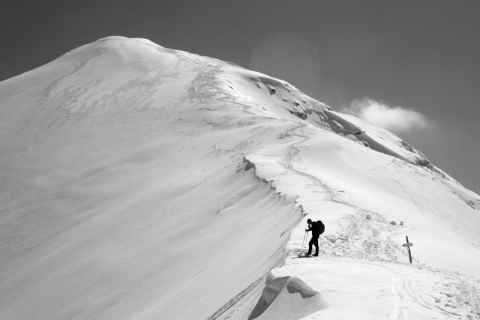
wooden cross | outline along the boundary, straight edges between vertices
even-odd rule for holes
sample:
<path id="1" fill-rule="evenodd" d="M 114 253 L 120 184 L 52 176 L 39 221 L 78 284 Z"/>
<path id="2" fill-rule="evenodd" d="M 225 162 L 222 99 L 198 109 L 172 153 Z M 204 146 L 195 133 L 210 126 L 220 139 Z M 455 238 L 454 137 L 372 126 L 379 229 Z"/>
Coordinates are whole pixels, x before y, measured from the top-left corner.
<path id="1" fill-rule="evenodd" d="M 401 246 L 407 247 L 409 256 L 409 260 L 411 264 L 412 263 L 412 259 L 410 247 L 413 246 L 413 243 L 410 243 L 408 239 L 408 236 L 406 236 L 406 243 Z"/>

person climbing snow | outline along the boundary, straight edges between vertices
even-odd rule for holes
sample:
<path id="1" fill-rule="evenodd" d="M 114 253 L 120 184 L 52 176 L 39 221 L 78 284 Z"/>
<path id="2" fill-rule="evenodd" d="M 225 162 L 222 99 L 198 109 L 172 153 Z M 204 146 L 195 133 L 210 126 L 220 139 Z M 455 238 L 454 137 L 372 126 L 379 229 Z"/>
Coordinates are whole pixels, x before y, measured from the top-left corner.
<path id="1" fill-rule="evenodd" d="M 316 251 L 314 255 L 314 256 L 318 256 L 319 252 L 319 247 L 318 242 L 320 234 L 324 233 L 325 227 L 321 220 L 314 222 L 310 219 L 307 220 L 308 225 L 308 229 L 304 230 L 307 232 L 312 231 L 312 235 L 311 239 L 309 243 L 309 251 L 305 254 L 307 255 L 311 255 L 312 251 L 312 246 L 315 246 Z"/>

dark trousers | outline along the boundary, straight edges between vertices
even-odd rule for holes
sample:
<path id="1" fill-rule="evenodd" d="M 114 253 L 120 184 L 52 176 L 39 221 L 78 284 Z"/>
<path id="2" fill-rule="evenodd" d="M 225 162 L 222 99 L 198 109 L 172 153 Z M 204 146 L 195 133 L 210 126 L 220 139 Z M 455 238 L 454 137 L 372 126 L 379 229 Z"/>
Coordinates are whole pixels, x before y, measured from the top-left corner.
<path id="1" fill-rule="evenodd" d="M 312 250 L 312 246 L 314 245 L 316 249 L 316 254 L 320 253 L 319 252 L 318 240 L 319 238 L 317 235 L 316 237 L 312 237 L 309 243 L 309 249 L 308 254 L 311 254 Z"/>

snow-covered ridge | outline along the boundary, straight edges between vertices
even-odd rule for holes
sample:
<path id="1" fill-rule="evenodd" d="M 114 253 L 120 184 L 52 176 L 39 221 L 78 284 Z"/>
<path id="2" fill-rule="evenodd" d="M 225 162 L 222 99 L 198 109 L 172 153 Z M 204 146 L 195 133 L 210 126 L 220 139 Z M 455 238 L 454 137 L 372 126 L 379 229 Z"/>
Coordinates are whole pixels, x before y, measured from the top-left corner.
<path id="1" fill-rule="evenodd" d="M 436 167 L 420 152 L 399 137 L 386 130 L 372 125 L 354 116 L 334 111 L 327 105 L 309 97 L 287 82 L 259 73 L 243 69 L 228 67 L 221 68 L 225 72 L 217 77 L 223 80 L 220 85 L 226 92 L 233 91 L 236 97 L 243 97 L 244 103 L 248 103 L 268 114 L 286 119 L 292 119 L 291 115 L 295 116 L 316 127 L 337 133 L 340 136 L 358 143 L 373 150 L 399 159 L 420 167 L 425 168 L 435 174 L 450 189 L 466 203 L 474 209 L 480 209 L 480 197 L 462 186 L 455 180 L 440 169 Z"/>
<path id="2" fill-rule="evenodd" d="M 383 269 L 375 284 L 383 286 L 392 270 L 409 273 L 403 248 L 406 234 L 414 241 L 414 262 L 447 287 L 447 276 L 462 284 L 469 274 L 471 288 L 477 289 L 480 239 L 479 197 L 433 166 L 426 165 L 421 154 L 391 134 L 339 112 L 305 95 L 288 82 L 211 58 L 161 47 L 145 39 L 111 37 L 77 48 L 46 65 L 0 83 L 0 229 L 2 240 L 0 244 L 0 317 L 7 319 L 80 319 L 91 318 L 140 319 L 238 319 L 278 317 L 282 304 L 299 316 L 299 307 L 342 318 L 348 318 L 340 311 L 344 287 L 323 287 L 305 270 L 318 270 L 323 278 L 355 279 L 354 271 L 345 278 L 340 271 L 360 267 L 368 278 Z M 305 265 L 292 258 L 302 245 L 306 217 L 325 221 L 328 230 L 321 238 L 322 265 Z M 402 279 L 394 278 L 400 285 L 394 286 L 398 303 L 393 305 L 369 295 L 364 307 L 381 305 L 384 315 L 400 315 L 406 303 Z M 275 295 L 262 295 L 268 272 L 283 262 L 286 266 L 272 271 L 272 275 L 291 280 L 305 290 L 291 292 L 282 285 Z M 316 291 L 313 304 L 298 296 Z M 477 307 L 474 296 L 469 296 L 466 312 Z M 270 307 L 253 310 L 266 296 Z M 443 312 L 454 312 L 457 304 L 450 302 Z M 442 302 L 442 291 L 432 291 L 432 296 Z M 358 293 L 369 286 L 358 286 Z"/>

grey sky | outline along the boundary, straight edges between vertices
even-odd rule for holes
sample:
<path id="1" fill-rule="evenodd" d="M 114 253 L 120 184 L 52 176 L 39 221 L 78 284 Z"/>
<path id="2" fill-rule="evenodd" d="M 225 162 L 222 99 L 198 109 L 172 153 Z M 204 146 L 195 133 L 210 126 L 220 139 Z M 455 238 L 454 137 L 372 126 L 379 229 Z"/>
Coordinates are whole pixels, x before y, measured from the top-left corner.
<path id="1" fill-rule="evenodd" d="M 82 1 L 56 0 L 42 1 L 2 0 L 0 4 L 1 65 L 0 81 L 44 64 L 79 46 L 110 35 L 147 38 L 163 46 L 226 60 L 285 79 L 312 96 L 339 111 L 366 97 L 387 106 L 417 111 L 427 120 L 428 127 L 415 127 L 398 134 L 426 155 L 432 162 L 469 188 L 480 194 L 480 142 L 480 127 L 478 123 L 480 112 L 480 1 L 459 0 L 377 1 L 264 0 L 220 1 L 123 1 Z"/>

